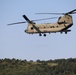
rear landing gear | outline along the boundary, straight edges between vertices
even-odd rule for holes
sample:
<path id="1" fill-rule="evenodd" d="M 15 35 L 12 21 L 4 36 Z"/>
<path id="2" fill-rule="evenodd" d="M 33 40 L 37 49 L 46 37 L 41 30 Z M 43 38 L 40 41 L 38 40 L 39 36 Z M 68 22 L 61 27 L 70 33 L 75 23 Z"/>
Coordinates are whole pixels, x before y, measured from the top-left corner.
<path id="1" fill-rule="evenodd" d="M 46 34 L 44 34 L 44 36 L 45 38 Z"/>
<path id="2" fill-rule="evenodd" d="M 64 33 L 67 34 L 67 32 Z"/>
<path id="3" fill-rule="evenodd" d="M 45 37 L 46 37 L 46 34 L 42 35 Z M 40 36 L 42 36 L 41 32 L 39 35 Z"/>

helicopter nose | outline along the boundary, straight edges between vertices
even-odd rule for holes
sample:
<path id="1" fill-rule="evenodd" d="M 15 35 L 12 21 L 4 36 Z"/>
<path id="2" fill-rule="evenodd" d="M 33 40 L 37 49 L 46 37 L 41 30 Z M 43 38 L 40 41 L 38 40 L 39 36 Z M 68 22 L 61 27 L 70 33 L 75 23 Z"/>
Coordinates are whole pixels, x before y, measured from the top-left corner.
<path id="1" fill-rule="evenodd" d="M 26 30 L 25 31 L 26 33 Z"/>
<path id="2" fill-rule="evenodd" d="M 25 30 L 26 33 L 28 30 Z"/>

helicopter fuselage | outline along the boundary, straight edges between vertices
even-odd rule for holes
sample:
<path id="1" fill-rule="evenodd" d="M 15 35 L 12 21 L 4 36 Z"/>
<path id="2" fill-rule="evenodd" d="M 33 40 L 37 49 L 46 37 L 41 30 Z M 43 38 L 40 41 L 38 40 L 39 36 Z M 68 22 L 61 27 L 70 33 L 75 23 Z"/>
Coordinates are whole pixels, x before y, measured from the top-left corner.
<path id="1" fill-rule="evenodd" d="M 58 22 L 54 23 L 50 23 L 38 24 L 32 23 L 34 24 L 28 23 L 28 26 L 26 30 L 24 31 L 29 34 L 33 34 L 40 33 L 38 34 L 45 33 L 51 33 L 62 32 L 60 33 L 65 32 L 66 33 L 72 31 L 67 29 L 70 28 L 73 24 L 72 20 L 72 16 L 70 15 L 65 15 L 61 17 L 59 17 Z"/>

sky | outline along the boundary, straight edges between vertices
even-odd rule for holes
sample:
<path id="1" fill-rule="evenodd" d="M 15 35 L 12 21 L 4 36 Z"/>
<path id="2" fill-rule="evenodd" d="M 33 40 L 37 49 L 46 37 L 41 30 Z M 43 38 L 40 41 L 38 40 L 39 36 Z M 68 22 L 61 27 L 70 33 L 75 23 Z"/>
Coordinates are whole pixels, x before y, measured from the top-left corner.
<path id="1" fill-rule="evenodd" d="M 30 20 L 37 19 L 56 17 L 63 16 L 61 15 L 37 15 L 34 13 L 41 13 L 41 12 L 45 13 L 46 12 L 51 13 L 55 12 L 54 13 L 62 12 L 65 13 L 70 11 L 76 9 L 76 0 L 0 0 L 0 59 L 8 58 L 10 59 L 14 58 L 16 59 L 20 59 L 25 60 L 23 59 L 30 60 L 39 60 L 37 59 L 44 60 L 48 60 L 53 59 L 51 60 L 58 59 L 76 58 L 76 20 L 76 14 L 72 15 L 73 19 L 73 26 L 69 29 L 71 29 L 71 33 L 70 31 L 67 35 L 64 33 L 62 34 L 58 33 L 54 34 L 54 33 L 49 34 L 48 33 L 46 37 L 39 37 L 39 35 L 38 34 L 32 35 L 30 35 L 24 32 L 28 25 L 27 23 L 23 24 L 20 24 L 12 26 L 7 26 L 7 24 L 15 22 L 24 21 L 25 21 L 23 17 L 21 16 L 25 14 Z M 50 22 L 52 23 L 57 22 L 58 19 L 50 19 L 52 20 L 38 21 L 35 23 L 46 23 Z"/>

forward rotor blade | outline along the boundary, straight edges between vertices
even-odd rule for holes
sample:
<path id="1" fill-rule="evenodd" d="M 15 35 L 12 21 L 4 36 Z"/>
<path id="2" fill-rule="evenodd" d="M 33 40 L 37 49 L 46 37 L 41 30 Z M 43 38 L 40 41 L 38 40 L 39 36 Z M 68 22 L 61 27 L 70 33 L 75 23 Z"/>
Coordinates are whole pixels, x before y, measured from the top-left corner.
<path id="1" fill-rule="evenodd" d="M 18 22 L 14 23 L 8 24 L 8 26 L 11 25 L 20 24 L 25 23 L 27 22 Z"/>
<path id="2" fill-rule="evenodd" d="M 59 17 L 53 17 L 51 18 L 47 18 L 35 20 L 31 20 L 34 21 L 39 21 L 43 20 L 54 19 Z"/>
<path id="3" fill-rule="evenodd" d="M 32 23 L 25 14 L 24 16 L 23 14 L 23 18 L 29 23 Z"/>
<path id="4" fill-rule="evenodd" d="M 58 18 L 59 17 L 54 17 L 50 18 L 47 18 L 35 20 L 32 20 L 29 22 L 34 21 L 38 21 L 45 20 Z M 8 26 L 11 25 L 19 24 L 26 23 L 28 22 L 17 22 L 15 23 L 8 24 Z"/>

